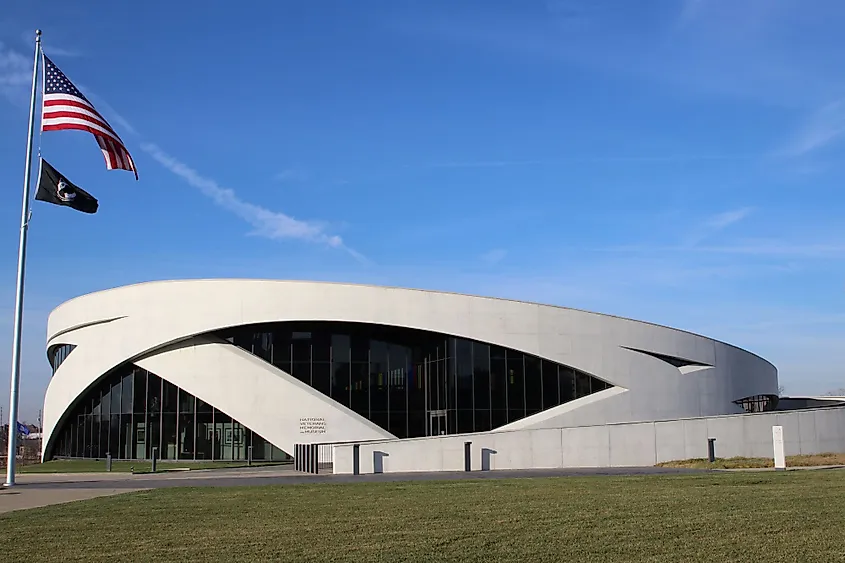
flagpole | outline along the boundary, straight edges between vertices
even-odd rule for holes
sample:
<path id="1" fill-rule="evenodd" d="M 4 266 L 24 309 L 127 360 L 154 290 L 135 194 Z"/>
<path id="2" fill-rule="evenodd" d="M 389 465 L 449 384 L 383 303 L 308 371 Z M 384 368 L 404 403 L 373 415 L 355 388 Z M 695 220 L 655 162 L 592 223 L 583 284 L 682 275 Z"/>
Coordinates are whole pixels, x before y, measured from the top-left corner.
<path id="1" fill-rule="evenodd" d="M 35 46 L 26 155 L 26 164 L 24 176 L 18 261 L 12 357 L 12 364 L 9 417 L 10 415 L 6 487 L 14 486 L 15 480 L 18 402 L 20 371 L 21 335 L 23 314 L 24 284 L 27 234 L 29 217 L 30 183 L 32 151 L 36 106 L 36 97 L 38 66 L 41 42 L 41 30 L 36 30 Z"/>

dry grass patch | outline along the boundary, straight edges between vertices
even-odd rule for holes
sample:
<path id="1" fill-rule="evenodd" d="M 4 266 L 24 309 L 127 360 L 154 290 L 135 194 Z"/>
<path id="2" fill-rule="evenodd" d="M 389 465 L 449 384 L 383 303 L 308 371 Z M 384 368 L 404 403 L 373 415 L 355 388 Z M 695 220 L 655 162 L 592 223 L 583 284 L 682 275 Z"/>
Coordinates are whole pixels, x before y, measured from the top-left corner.
<path id="1" fill-rule="evenodd" d="M 712 463 L 703 458 L 690 459 L 665 462 L 656 465 L 660 467 L 706 469 L 736 469 L 771 468 L 775 466 L 772 458 L 759 458 L 733 457 L 731 458 L 718 458 Z M 786 456 L 786 467 L 812 467 L 845 465 L 845 454 L 837 453 L 822 453 L 822 454 Z"/>

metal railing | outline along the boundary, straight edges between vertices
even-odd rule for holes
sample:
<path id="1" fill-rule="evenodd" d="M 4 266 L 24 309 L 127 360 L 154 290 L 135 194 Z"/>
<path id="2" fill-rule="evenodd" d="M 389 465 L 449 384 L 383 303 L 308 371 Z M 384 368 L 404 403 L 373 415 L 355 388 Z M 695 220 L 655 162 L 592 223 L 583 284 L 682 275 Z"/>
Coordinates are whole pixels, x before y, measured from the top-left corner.
<path id="1" fill-rule="evenodd" d="M 333 443 L 313 443 L 309 444 L 294 444 L 294 470 L 317 474 L 324 470 L 331 472 L 333 465 Z"/>

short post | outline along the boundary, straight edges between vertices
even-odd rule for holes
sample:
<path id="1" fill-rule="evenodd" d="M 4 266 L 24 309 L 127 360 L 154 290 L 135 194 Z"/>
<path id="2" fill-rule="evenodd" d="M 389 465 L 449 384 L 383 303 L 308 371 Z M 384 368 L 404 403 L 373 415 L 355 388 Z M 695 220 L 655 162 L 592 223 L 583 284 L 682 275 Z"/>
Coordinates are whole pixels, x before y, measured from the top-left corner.
<path id="1" fill-rule="evenodd" d="M 106 452 L 106 471 L 111 473 L 112 469 L 112 458 L 110 452 Z"/>
<path id="2" fill-rule="evenodd" d="M 464 443 L 464 461 L 465 471 L 470 473 L 471 469 L 471 446 L 472 442 L 468 441 Z"/>
<path id="3" fill-rule="evenodd" d="M 248 466 L 252 466 L 253 452 L 253 447 L 251 444 L 248 448 L 247 456 Z"/>
<path id="4" fill-rule="evenodd" d="M 360 444 L 353 444 L 353 475 L 360 475 Z"/>
<path id="5" fill-rule="evenodd" d="M 152 447 L 151 452 L 151 472 L 155 473 L 156 471 L 158 448 L 159 447 Z"/>
<path id="6" fill-rule="evenodd" d="M 774 466 L 776 471 L 781 471 L 786 469 L 785 454 L 783 434 L 783 426 L 772 426 L 773 440 Z"/>
<path id="7" fill-rule="evenodd" d="M 715 455 L 715 444 L 716 438 L 708 438 L 708 460 L 710 463 L 714 463 L 716 458 Z"/>

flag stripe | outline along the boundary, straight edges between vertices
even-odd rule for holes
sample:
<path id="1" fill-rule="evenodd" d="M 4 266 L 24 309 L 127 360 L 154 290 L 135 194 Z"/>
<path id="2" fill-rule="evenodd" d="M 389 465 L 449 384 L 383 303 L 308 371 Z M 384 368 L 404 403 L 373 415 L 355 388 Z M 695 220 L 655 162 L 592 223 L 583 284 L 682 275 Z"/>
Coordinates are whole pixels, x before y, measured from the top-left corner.
<path id="1" fill-rule="evenodd" d="M 82 101 L 78 98 L 57 94 L 48 94 L 44 96 L 44 106 L 46 107 L 62 105 L 72 106 L 85 109 L 89 109 L 96 112 L 95 107 L 86 101 Z"/>
<path id="2" fill-rule="evenodd" d="M 97 136 L 97 141 L 101 148 L 103 152 L 106 162 L 108 169 L 115 169 L 117 166 L 117 156 L 109 139 L 99 136 Z"/>
<path id="3" fill-rule="evenodd" d="M 122 156 L 122 151 L 115 144 L 112 139 L 108 141 L 115 156 L 116 166 L 123 168 L 127 166 Z"/>
<path id="4" fill-rule="evenodd" d="M 119 144 L 111 139 L 97 136 L 97 141 L 100 146 L 107 164 L 107 169 L 120 169 L 135 170 L 135 166 L 130 154 Z"/>
<path id="5" fill-rule="evenodd" d="M 93 122 L 86 119 L 72 117 L 57 119 L 46 119 L 42 120 L 42 129 L 45 131 L 52 131 L 66 129 L 74 129 L 88 131 L 95 135 L 103 135 L 109 137 L 114 138 L 114 134 L 109 130 L 105 129 Z M 114 140 L 120 142 L 118 138 Z"/>
<path id="6" fill-rule="evenodd" d="M 138 176 L 134 162 L 122 141 L 107 121 L 45 54 L 44 59 L 44 89 L 42 107 L 42 131 L 71 130 L 80 130 L 89 132 L 94 136 L 103 154 L 107 169 L 122 169 L 134 172 L 137 180 Z"/>
<path id="7" fill-rule="evenodd" d="M 93 106 L 64 98 L 62 99 L 45 99 L 44 105 L 44 109 L 42 113 L 42 118 L 61 113 L 75 114 L 92 118 L 101 124 L 104 128 L 110 130 L 115 137 L 119 139 L 118 135 L 103 116 L 99 114 Z M 62 115 L 54 115 L 58 118 Z M 47 110 L 48 106 L 51 109 Z"/>
<path id="8" fill-rule="evenodd" d="M 90 112 L 81 112 L 80 110 L 68 111 L 64 108 L 56 111 L 48 111 L 43 114 L 42 119 L 55 121 L 55 123 L 59 123 L 64 118 L 77 118 L 89 120 L 94 124 L 107 131 L 114 132 L 111 128 L 97 116 L 89 113 Z"/>
<path id="9" fill-rule="evenodd" d="M 48 106 L 45 101 L 45 108 L 42 114 L 42 119 L 54 119 L 66 117 L 78 117 L 84 119 L 89 119 L 99 125 L 105 130 L 110 132 L 114 137 L 119 138 L 112 128 L 108 123 L 93 107 L 76 102 L 71 102 L 67 100 L 53 101 Z"/>
<path id="10" fill-rule="evenodd" d="M 117 156 L 115 152 L 111 143 L 107 139 L 99 138 L 102 140 L 102 144 L 104 145 L 108 160 L 108 169 L 115 169 L 118 165 L 117 160 Z"/>

